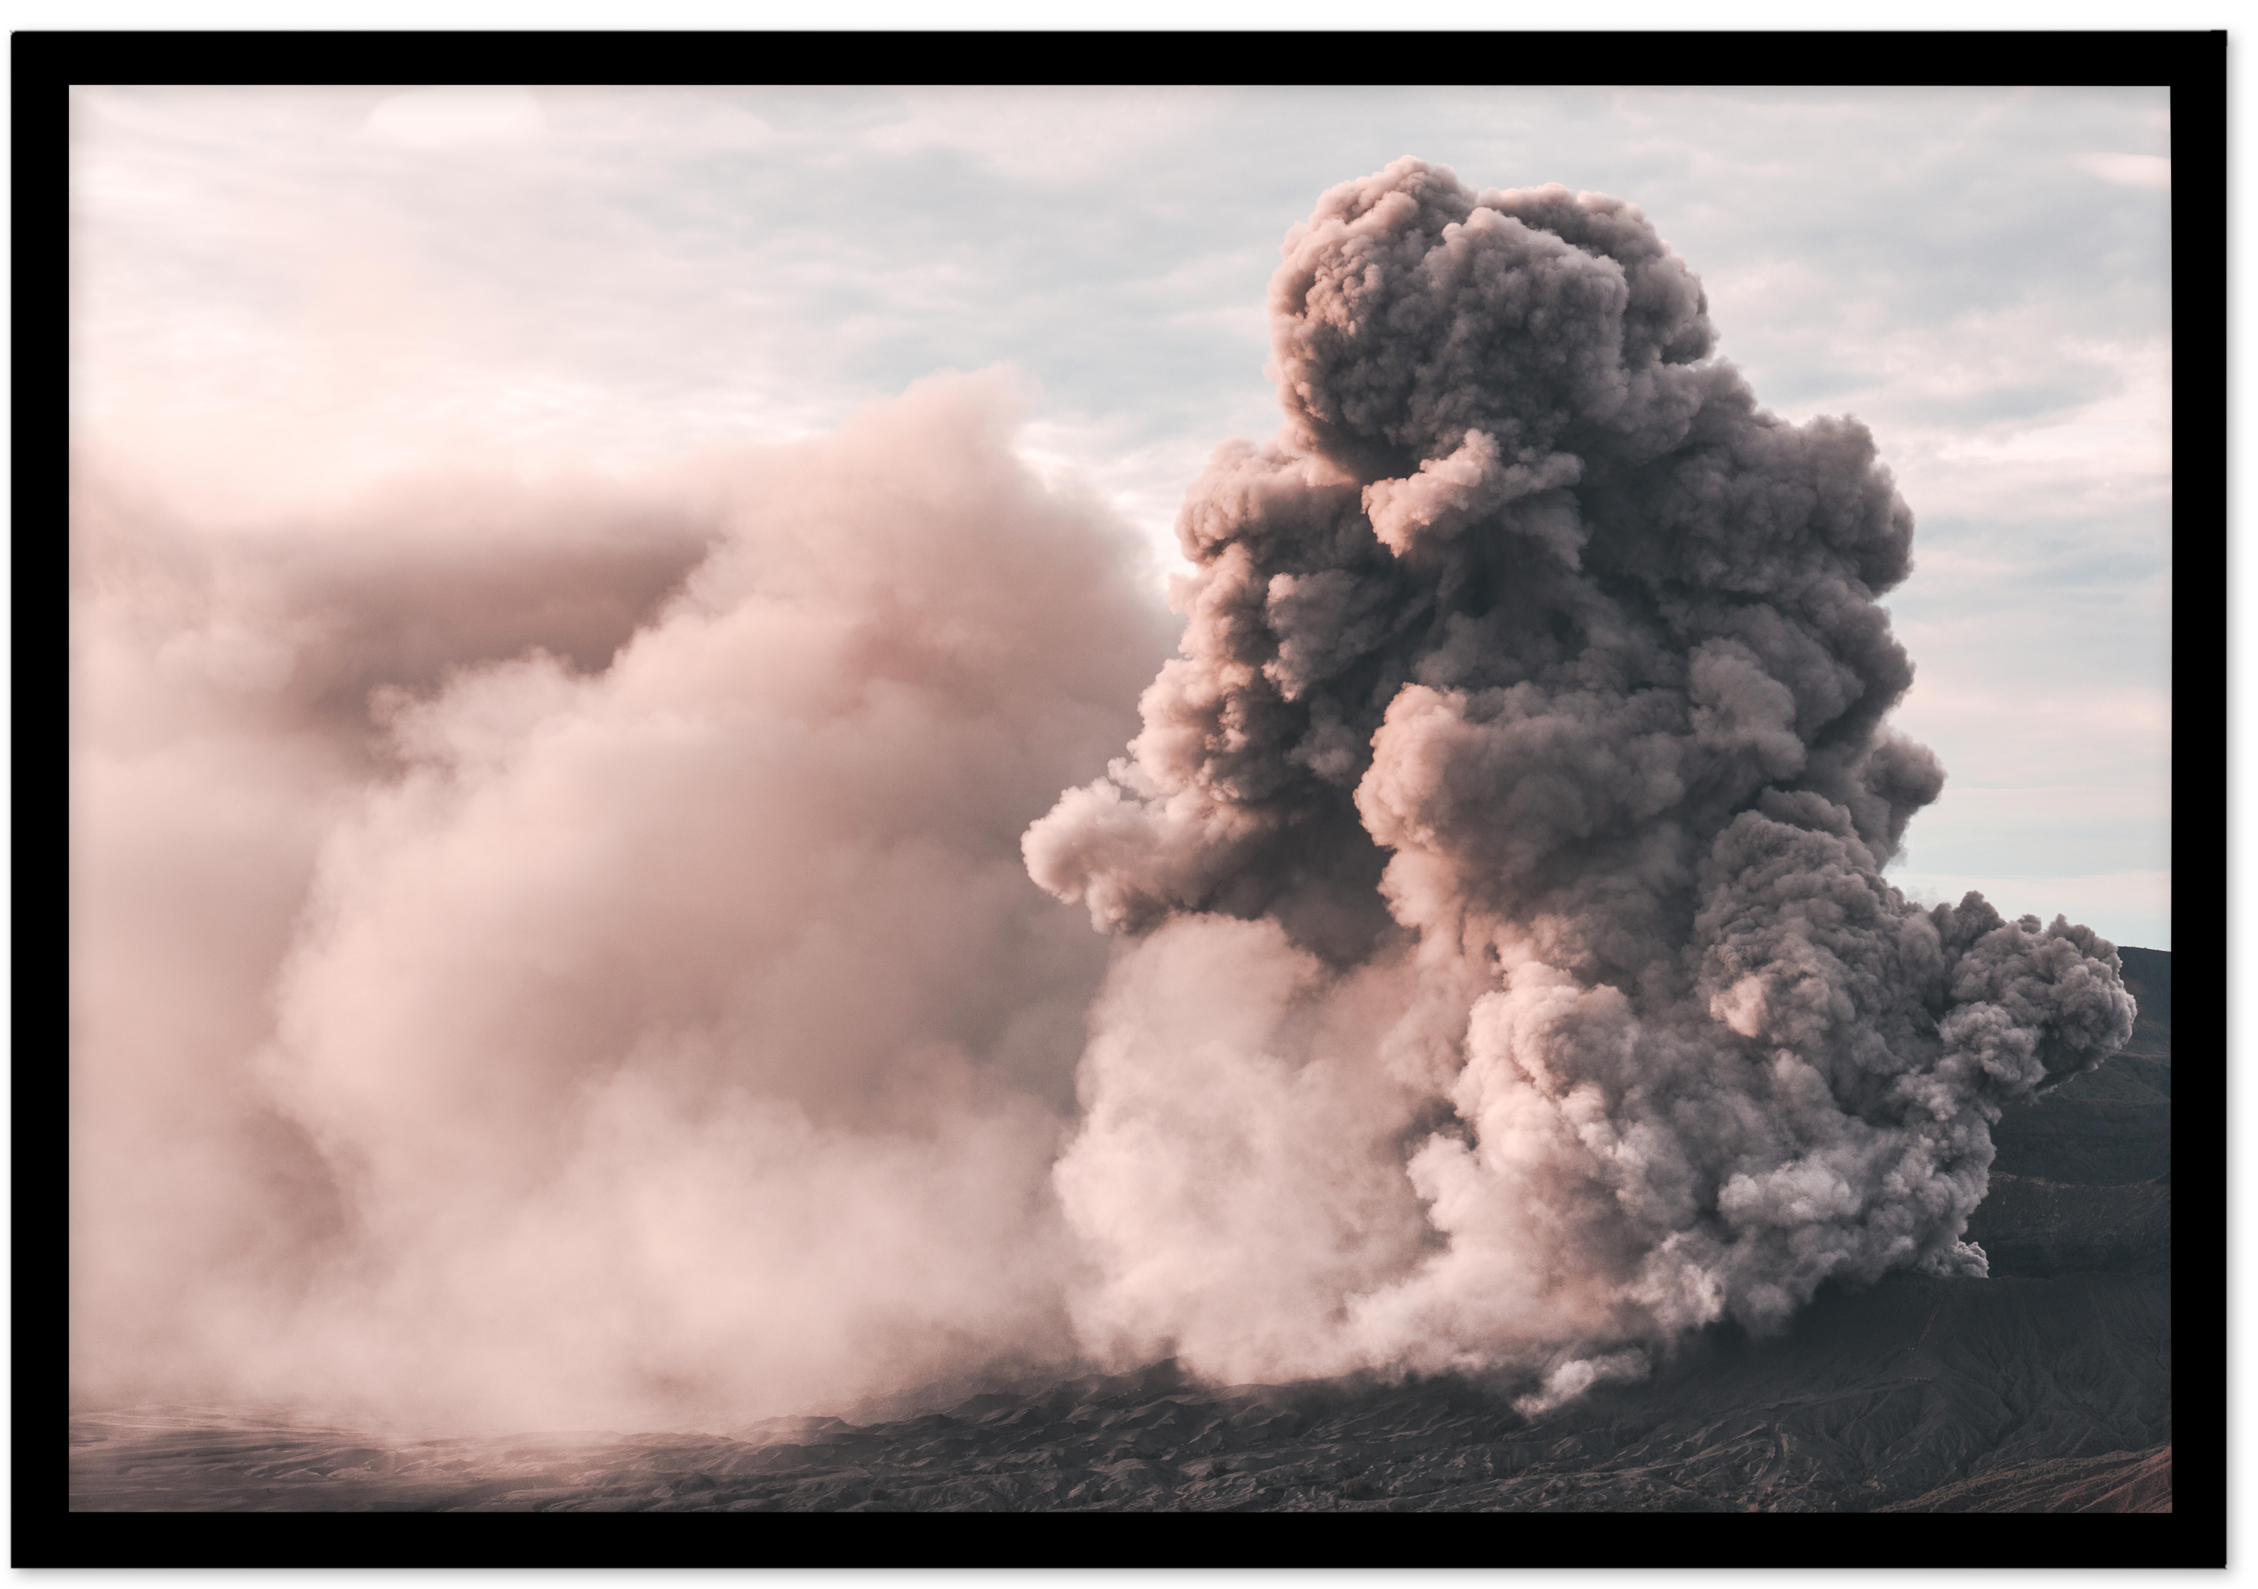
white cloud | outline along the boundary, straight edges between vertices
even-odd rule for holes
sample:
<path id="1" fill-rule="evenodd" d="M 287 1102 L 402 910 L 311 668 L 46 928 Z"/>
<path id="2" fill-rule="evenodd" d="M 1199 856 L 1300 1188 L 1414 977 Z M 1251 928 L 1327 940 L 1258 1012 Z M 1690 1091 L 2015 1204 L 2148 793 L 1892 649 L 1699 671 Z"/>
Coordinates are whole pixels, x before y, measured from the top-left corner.
<path id="1" fill-rule="evenodd" d="M 2171 179 L 2171 160 L 2161 156 L 2108 152 L 2081 153 L 2074 159 L 2078 168 L 2105 182 L 2118 185 L 2169 188 Z"/>
<path id="2" fill-rule="evenodd" d="M 1050 184 L 1090 180 L 1150 157 L 1156 144 L 1181 140 L 1211 118 L 1219 96 L 1216 90 L 1152 87 L 1095 94 L 1085 89 L 1009 85 L 956 89 L 913 89 L 902 92 L 906 116 L 874 126 L 864 137 L 870 148 L 892 154 L 943 147 L 971 154 L 1010 178 Z"/>
<path id="3" fill-rule="evenodd" d="M 436 86 L 412 90 L 384 99 L 370 113 L 363 127 L 367 135 L 377 141 L 418 148 L 442 148 L 482 144 L 519 142 L 538 137 L 545 129 L 545 120 L 534 94 L 525 87 Z"/>

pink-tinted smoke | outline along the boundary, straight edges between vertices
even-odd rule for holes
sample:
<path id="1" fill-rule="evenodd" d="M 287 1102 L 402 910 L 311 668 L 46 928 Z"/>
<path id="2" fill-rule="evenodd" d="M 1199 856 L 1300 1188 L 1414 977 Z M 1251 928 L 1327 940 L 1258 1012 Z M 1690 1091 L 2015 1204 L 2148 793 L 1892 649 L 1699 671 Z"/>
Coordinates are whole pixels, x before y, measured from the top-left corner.
<path id="1" fill-rule="evenodd" d="M 934 379 L 817 441 L 687 462 L 624 487 L 570 475 L 532 486 L 461 471 L 400 485 L 314 523 L 179 523 L 116 467 L 80 461 L 72 519 L 72 1393 L 79 1403 L 180 1396 L 258 1400 L 436 1426 L 705 1422 L 849 1405 L 1067 1359 L 1075 1349 L 1060 1295 L 1071 1252 L 1049 1180 L 1106 945 L 1025 878 L 1018 835 L 1067 783 L 1101 768 L 1167 635 L 1130 541 L 1093 506 L 1046 491 L 1012 453 L 1013 391 L 990 377 Z"/>

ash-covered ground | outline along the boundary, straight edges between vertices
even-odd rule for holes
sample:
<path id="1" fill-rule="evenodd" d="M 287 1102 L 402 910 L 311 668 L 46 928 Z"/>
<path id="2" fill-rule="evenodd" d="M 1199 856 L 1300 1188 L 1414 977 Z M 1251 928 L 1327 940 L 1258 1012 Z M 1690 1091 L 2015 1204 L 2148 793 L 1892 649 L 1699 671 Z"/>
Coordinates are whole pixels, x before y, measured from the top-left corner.
<path id="1" fill-rule="evenodd" d="M 1937 1279 L 1903 1273 L 1865 1291 L 1831 1287 L 1776 1341 L 1716 1328 L 1690 1340 L 1645 1383 L 1603 1385 L 1538 1418 L 1514 1411 L 1519 1386 L 1456 1379 L 1221 1388 L 1193 1384 L 1169 1364 L 1020 1392 L 986 1394 L 917 1418 L 857 1425 L 838 1419 L 776 1421 L 725 1436 L 604 1432 L 400 1444 L 202 1407 L 142 1408 L 73 1417 L 70 1491 L 73 1510 L 1699 1510 L 2169 1510 L 2171 1505 L 2170 997 L 2168 953 L 2122 951 L 2141 1021 L 2125 1053 L 2001 1121 L 1994 1186 L 1969 1233 L 1992 1253 L 1992 1279 Z"/>
<path id="2" fill-rule="evenodd" d="M 1201 1389 L 1164 1364 L 1131 1375 L 1085 1378 L 1030 1395 L 989 1394 L 919 1419 L 859 1426 L 832 1419 L 772 1423 L 732 1438 L 680 1435 L 561 1435 L 382 1447 L 336 1432 L 119 1416 L 74 1422 L 73 1499 L 79 1509 L 424 1510 L 1820 1510 L 1920 1509 L 1986 1475 L 2042 1464 L 2082 1477 L 2092 1457 L 2147 1453 L 2170 1442 L 2169 1290 L 2140 1276 L 2083 1275 L 1981 1282 L 1902 1277 L 1860 1296 L 1824 1296 L 1786 1342 L 1702 1341 L 1646 1386 L 1605 1386 L 1544 1418 L 1519 1417 L 1507 1396 L 1468 1382 Z"/>

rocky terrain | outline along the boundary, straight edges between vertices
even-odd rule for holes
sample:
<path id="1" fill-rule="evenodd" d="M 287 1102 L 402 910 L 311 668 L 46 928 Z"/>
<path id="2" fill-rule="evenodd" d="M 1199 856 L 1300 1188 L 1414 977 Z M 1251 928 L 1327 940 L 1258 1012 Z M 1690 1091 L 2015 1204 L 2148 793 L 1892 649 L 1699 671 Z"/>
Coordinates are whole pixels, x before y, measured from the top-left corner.
<path id="1" fill-rule="evenodd" d="M 1903 1273 L 1869 1289 L 1828 1288 L 1779 1341 L 1717 1328 L 1687 1343 L 1644 1383 L 1606 1385 L 1536 1418 L 1513 1408 L 1525 1385 L 1453 1379 L 1218 1389 L 1192 1383 L 1166 1363 L 1136 1373 L 979 1396 L 921 1417 L 861 1424 L 834 1419 L 780 1421 L 720 1435 L 598 1433 L 398 1443 L 201 1408 L 133 1409 L 73 1418 L 69 1492 L 73 1510 L 1202 1510 L 2167 1511 L 2171 1509 L 2170 1059 L 2169 955 L 2123 951 L 2141 1020 L 2126 1053 L 2001 1121 L 1994 1187 L 1970 1231 L 1994 1257 L 1991 1280 L 1937 1280 Z"/>

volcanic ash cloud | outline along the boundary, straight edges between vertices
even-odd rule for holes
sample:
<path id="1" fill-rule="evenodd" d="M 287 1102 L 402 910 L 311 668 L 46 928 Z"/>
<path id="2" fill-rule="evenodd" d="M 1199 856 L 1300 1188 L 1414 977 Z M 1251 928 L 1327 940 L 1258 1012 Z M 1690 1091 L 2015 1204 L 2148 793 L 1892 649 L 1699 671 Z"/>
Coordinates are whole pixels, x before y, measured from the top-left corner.
<path id="1" fill-rule="evenodd" d="M 1017 838 L 1065 783 L 1101 767 L 1168 636 L 1127 535 L 1091 505 L 1045 491 L 1010 450 L 1015 398 L 983 377 L 936 379 L 818 439 L 666 467 L 632 483 L 531 486 L 474 472 L 400 484 L 317 524 L 181 524 L 90 466 L 74 504 L 72 1379 L 75 1399 L 254 1398 L 441 1429 L 714 1423 L 926 1393 L 983 1373 L 1072 1360 L 1058 1278 L 1072 1258 L 1049 1182 L 1106 945 L 1025 879 Z"/>
<path id="2" fill-rule="evenodd" d="M 1223 446 L 1183 507 L 1185 637 L 1142 697 L 1143 730 L 1102 780 L 1068 791 L 1023 841 L 1032 876 L 1121 938 L 1079 1077 L 1085 1116 L 1055 1180 L 1094 1272 L 1072 1304 L 1085 1343 L 1124 1355 L 1172 1348 L 1199 1371 L 1241 1380 L 1356 1369 L 1546 1363 L 1558 1391 L 1629 1371 L 1625 1354 L 1575 1359 L 1582 1345 L 1648 1342 L 1721 1318 L 1774 1329 L 1831 1276 L 1868 1282 L 1895 1268 L 1981 1275 L 1983 1254 L 1959 1239 L 1984 1192 L 1999 1108 L 2098 1063 L 2127 1038 L 2134 1017 L 2113 946 L 2080 925 L 2003 920 L 1980 896 L 1922 909 L 1880 875 L 1944 776 L 1932 754 L 1884 725 L 1913 675 L 1878 599 L 1909 573 L 1913 519 L 1856 420 L 1781 421 L 1720 358 L 1699 282 L 1632 205 L 1557 187 L 1472 193 L 1447 170 L 1409 159 L 1331 191 L 1288 237 L 1270 295 L 1283 430 L 1268 446 Z"/>

